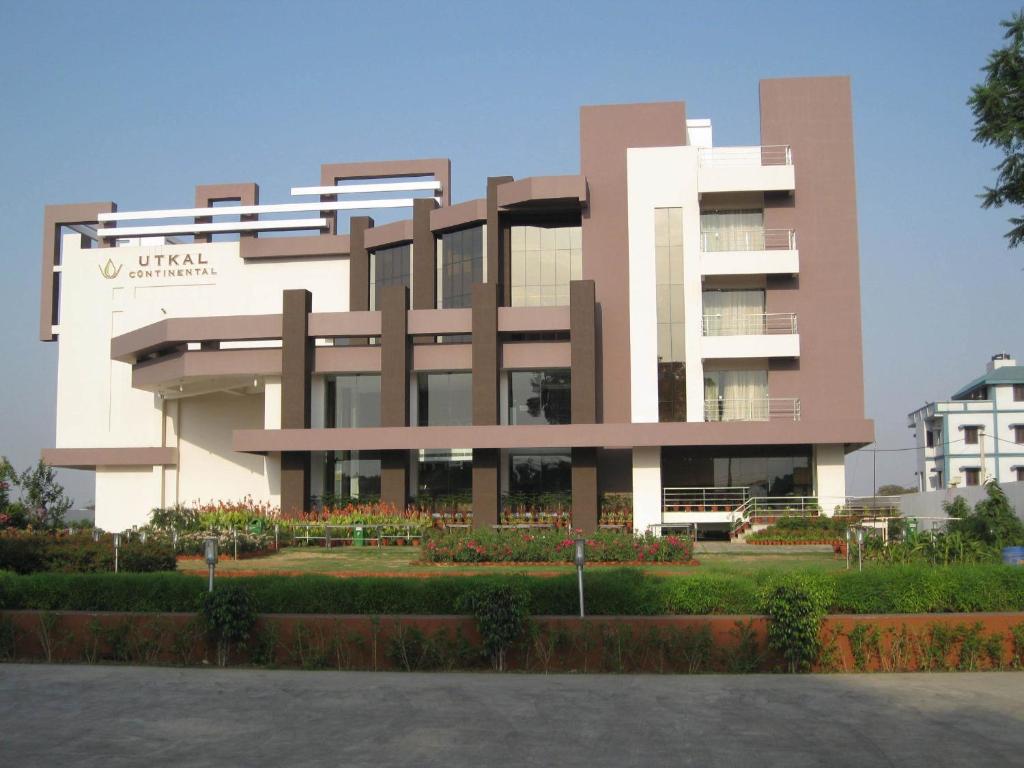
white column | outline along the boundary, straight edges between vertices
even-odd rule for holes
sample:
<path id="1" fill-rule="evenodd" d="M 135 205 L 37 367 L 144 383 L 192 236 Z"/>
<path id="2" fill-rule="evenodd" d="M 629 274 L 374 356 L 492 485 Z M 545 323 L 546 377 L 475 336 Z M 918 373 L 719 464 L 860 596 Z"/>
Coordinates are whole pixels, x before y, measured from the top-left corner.
<path id="1" fill-rule="evenodd" d="M 660 447 L 635 447 L 632 451 L 633 509 L 633 523 L 635 532 L 644 533 L 649 525 L 661 523 L 661 499 L 662 493 L 661 476 Z"/>
<path id="2" fill-rule="evenodd" d="M 816 496 L 824 514 L 831 516 L 834 512 L 836 507 L 845 503 L 846 495 L 845 462 L 845 452 L 843 444 L 822 444 L 814 446 L 814 487 Z"/>

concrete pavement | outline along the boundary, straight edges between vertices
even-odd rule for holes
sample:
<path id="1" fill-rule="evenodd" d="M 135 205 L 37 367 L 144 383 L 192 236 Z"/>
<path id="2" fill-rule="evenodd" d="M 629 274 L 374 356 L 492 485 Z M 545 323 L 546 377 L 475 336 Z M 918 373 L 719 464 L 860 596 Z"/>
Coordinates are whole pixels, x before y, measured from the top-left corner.
<path id="1" fill-rule="evenodd" d="M 317 672 L 0 664 L 0 766 L 128 766 L 196 768 L 203 766 L 581 766 L 875 766 L 1003 766 L 1024 764 L 1024 673 L 880 674 L 812 676 L 650 676 Z"/>

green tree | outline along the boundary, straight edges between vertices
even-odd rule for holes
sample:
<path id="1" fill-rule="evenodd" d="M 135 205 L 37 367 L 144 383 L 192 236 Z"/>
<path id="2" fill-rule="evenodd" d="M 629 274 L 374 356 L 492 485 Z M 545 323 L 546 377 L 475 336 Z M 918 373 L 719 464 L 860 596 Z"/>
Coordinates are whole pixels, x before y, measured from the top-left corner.
<path id="1" fill-rule="evenodd" d="M 961 519 L 949 522 L 948 529 L 950 533 L 959 533 L 966 538 L 983 542 L 989 545 L 1002 546 L 1024 543 L 1024 523 L 1016 514 L 1005 493 L 995 481 L 988 483 L 986 498 L 976 504 L 973 511 L 966 514 L 961 514 Z M 963 505 L 954 511 L 955 503 L 947 508 L 948 513 L 958 512 L 962 513 L 967 507 L 960 496 L 955 500 Z"/>
<path id="2" fill-rule="evenodd" d="M 9 504 L 9 492 L 12 486 L 17 484 L 17 473 L 6 457 L 0 457 L 0 515 L 6 511 Z"/>
<path id="3" fill-rule="evenodd" d="M 1024 205 L 1024 11 L 1020 11 L 1007 20 L 1000 22 L 1005 31 L 1006 46 L 992 52 L 982 70 L 985 74 L 985 81 L 973 87 L 968 103 L 975 118 L 974 141 L 986 146 L 994 146 L 1003 152 L 1003 160 L 994 168 L 998 173 L 996 185 L 985 189 L 981 196 L 983 208 L 1001 207 L 1005 204 Z M 1010 247 L 1018 247 L 1024 240 L 1024 217 L 1010 217 L 1012 229 L 1006 234 Z"/>
<path id="4" fill-rule="evenodd" d="M 36 466 L 25 471 L 18 478 L 18 484 L 21 488 L 23 502 L 35 519 L 35 523 L 43 527 L 54 529 L 63 525 L 65 515 L 72 503 L 71 499 L 65 495 L 63 486 L 57 482 L 55 470 L 40 459 Z"/>

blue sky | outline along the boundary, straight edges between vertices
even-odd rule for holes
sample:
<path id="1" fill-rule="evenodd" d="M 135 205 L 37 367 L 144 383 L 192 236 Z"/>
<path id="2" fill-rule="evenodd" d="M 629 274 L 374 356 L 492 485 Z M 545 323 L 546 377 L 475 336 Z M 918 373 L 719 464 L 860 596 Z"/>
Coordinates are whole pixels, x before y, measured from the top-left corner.
<path id="1" fill-rule="evenodd" d="M 988 52 L 1002 41 L 998 22 L 1020 7 L 1008 2 L 738 2 L 436 3 L 358 2 L 31 2 L 0 1 L 0 221 L 4 237 L 0 253 L 0 343 L 4 352 L 0 396 L 0 451 L 24 467 L 53 441 L 57 345 L 37 342 L 41 215 L 45 204 L 113 199 L 124 209 L 191 206 L 195 183 L 260 182 L 262 202 L 284 202 L 292 185 L 317 184 L 319 163 L 424 156 L 452 157 L 454 202 L 483 195 L 486 176 L 573 173 L 578 170 L 578 107 L 583 104 L 684 99 L 690 116 L 713 118 L 717 145 L 757 143 L 757 81 L 764 77 L 849 73 L 853 85 L 861 254 L 867 416 L 875 419 L 879 447 L 910 447 L 905 415 L 927 400 L 940 399 L 979 374 L 991 353 L 1004 350 L 1022 357 L 1024 252 L 1008 252 L 1002 237 L 1010 211 L 980 211 L 975 195 L 992 179 L 997 155 L 970 142 L 972 120 L 965 101 Z M 879 454 L 878 482 L 913 483 L 912 453 Z M 850 492 L 871 492 L 872 457 L 858 454 L 849 463 Z M 65 484 L 81 505 L 92 499 L 91 475 L 64 471 Z"/>

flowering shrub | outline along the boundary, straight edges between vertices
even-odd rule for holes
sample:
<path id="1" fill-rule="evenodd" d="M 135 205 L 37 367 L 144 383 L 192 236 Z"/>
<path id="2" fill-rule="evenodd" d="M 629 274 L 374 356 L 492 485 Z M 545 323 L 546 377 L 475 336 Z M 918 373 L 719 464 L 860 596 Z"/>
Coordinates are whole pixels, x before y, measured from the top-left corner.
<path id="1" fill-rule="evenodd" d="M 436 563 L 450 562 L 463 563 L 486 562 L 572 562 L 574 558 L 576 532 L 570 530 L 512 531 L 431 531 L 421 552 L 424 560 Z M 651 535 L 637 536 L 621 533 L 600 532 L 587 536 L 587 560 L 591 562 L 689 562 L 693 555 L 693 541 L 687 537 L 669 536 L 658 538 Z"/>

